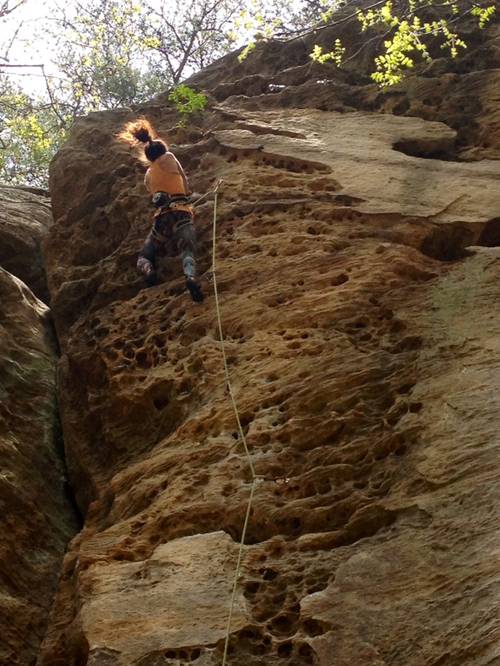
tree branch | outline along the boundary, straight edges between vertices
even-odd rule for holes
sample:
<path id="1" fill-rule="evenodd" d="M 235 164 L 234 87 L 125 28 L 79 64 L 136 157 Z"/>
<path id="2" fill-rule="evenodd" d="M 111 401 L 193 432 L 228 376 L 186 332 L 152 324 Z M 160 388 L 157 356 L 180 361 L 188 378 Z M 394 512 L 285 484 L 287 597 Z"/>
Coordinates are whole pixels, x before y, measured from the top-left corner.
<path id="1" fill-rule="evenodd" d="M 0 68 L 42 68 L 45 66 L 42 64 L 18 64 L 4 63 L 0 63 Z"/>
<path id="2" fill-rule="evenodd" d="M 361 7 L 349 15 L 342 18 L 338 20 L 327 23 L 324 25 L 314 28 L 313 32 L 321 31 L 331 27 L 339 25 L 349 21 L 357 16 L 358 13 L 361 9 Z M 377 0 L 377 2 L 362 8 L 362 11 L 367 11 L 371 9 L 375 8 L 386 3 L 387 0 Z M 312 31 L 309 29 L 302 28 L 294 31 L 287 32 L 288 35 L 295 35 L 300 36 L 307 33 Z M 285 33 L 277 33 L 277 37 L 278 36 Z"/>
<path id="3" fill-rule="evenodd" d="M 59 120 L 63 129 L 66 129 L 67 125 L 66 121 L 60 113 L 58 106 L 55 99 L 54 99 L 52 91 L 46 74 L 44 64 L 41 68 L 45 80 L 46 88 L 51 104 L 51 108 L 53 112 Z"/>
<path id="4" fill-rule="evenodd" d="M 5 50 L 5 55 L 1 58 L 6 62 L 10 61 L 9 60 L 9 53 L 23 25 L 23 22 L 21 21 L 16 29 L 12 38 L 7 46 Z"/>
<path id="5" fill-rule="evenodd" d="M 25 4 L 26 0 L 19 0 L 13 7 L 9 7 L 9 4 L 10 0 L 4 0 L 3 4 L 0 5 L 0 18 L 2 18 L 10 14 L 23 4 Z"/>

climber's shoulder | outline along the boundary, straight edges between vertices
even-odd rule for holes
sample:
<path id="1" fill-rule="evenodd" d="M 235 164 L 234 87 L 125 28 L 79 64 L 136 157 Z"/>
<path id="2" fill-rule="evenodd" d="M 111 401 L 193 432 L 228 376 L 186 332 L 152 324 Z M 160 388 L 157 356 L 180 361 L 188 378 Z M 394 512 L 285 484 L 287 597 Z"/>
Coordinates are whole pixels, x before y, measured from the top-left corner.
<path id="1" fill-rule="evenodd" d="M 170 172 L 180 172 L 180 165 L 177 159 L 173 153 L 168 151 L 160 157 L 159 157 L 157 161 L 160 168 L 165 171 Z"/>

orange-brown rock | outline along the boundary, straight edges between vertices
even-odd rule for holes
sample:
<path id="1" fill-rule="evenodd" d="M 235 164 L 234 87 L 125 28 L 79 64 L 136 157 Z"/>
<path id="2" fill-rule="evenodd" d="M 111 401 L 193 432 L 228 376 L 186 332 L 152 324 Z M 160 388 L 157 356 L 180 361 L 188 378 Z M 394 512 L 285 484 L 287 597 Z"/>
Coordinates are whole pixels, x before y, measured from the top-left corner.
<path id="1" fill-rule="evenodd" d="M 500 660 L 496 549 L 498 538 L 496 432 L 500 425 L 497 397 L 500 320 L 497 310 L 500 251 L 499 140 L 493 131 L 487 153 L 475 142 L 485 123 L 465 141 L 464 119 L 447 127 L 437 113 L 411 113 L 414 91 L 432 86 L 428 76 L 417 77 L 405 89 L 384 95 L 350 80 L 328 85 L 317 78 L 305 48 L 288 72 L 278 56 L 259 65 L 259 53 L 231 71 L 227 59 L 198 76 L 218 99 L 196 126 L 174 131 L 175 111 L 158 100 L 141 110 L 170 138 L 196 190 L 203 191 L 223 177 L 218 213 L 217 272 L 229 368 L 243 426 L 258 477 L 237 590 L 229 653 L 230 665 L 486 666 Z M 194 305 L 184 291 L 179 260 L 170 246 L 162 262 L 160 285 L 146 290 L 134 263 L 152 217 L 138 162 L 112 138 L 131 111 L 95 114 L 80 121 L 53 164 L 51 185 L 55 222 L 45 249 L 55 322 L 61 343 L 60 398 L 69 473 L 86 523 L 66 557 L 49 630 L 39 660 L 40 666 L 71 664 L 141 665 L 220 664 L 232 583 L 251 480 L 226 389 L 210 277 L 212 204 L 198 207 L 199 256 L 206 301 Z M 459 99 L 470 73 L 444 74 L 443 105 Z M 493 67 L 483 77 L 482 109 L 490 107 L 497 74 Z M 397 112 L 391 94 L 406 103 L 395 117 L 377 111 Z M 489 43 L 488 63 L 499 56 Z M 261 47 L 269 55 L 280 46 Z M 287 85 L 274 93 L 268 85 Z"/>
<path id="2" fill-rule="evenodd" d="M 46 629 L 47 621 L 66 544 L 77 527 L 66 495 L 63 469 L 58 448 L 60 442 L 55 391 L 55 374 L 56 358 L 47 309 L 20 280 L 0 268 L 0 453 L 1 457 L 0 498 L 2 531 L 0 550 L 0 664 L 8 666 L 33 664 Z"/>

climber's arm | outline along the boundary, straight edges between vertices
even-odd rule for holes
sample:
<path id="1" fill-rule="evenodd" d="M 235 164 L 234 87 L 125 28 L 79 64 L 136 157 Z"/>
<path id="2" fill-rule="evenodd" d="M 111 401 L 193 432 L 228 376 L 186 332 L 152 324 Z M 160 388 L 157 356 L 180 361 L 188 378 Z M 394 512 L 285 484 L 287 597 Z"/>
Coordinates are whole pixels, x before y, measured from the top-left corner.
<path id="1" fill-rule="evenodd" d="M 186 194 L 190 194 L 190 190 L 187 178 L 182 166 L 175 156 L 174 158 L 176 161 L 179 171 L 180 174 L 183 180 Z"/>
<path id="2" fill-rule="evenodd" d="M 186 194 L 190 194 L 190 188 L 188 183 L 187 178 L 183 169 L 181 165 L 181 176 L 182 176 L 186 192 Z"/>

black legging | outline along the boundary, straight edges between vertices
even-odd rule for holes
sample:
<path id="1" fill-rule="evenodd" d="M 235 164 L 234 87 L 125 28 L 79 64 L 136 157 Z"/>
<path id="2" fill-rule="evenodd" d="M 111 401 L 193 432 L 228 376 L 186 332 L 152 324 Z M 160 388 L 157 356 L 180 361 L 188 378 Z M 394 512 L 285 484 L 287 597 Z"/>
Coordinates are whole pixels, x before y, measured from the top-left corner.
<path id="1" fill-rule="evenodd" d="M 183 272 L 186 277 L 194 279 L 196 275 L 196 263 L 195 259 L 196 245 L 196 234 L 192 215 L 185 211 L 168 211 L 157 217 L 138 257 L 137 266 L 139 272 L 147 275 L 156 270 L 156 256 L 159 249 L 169 238 L 173 237 L 178 251 L 181 255 Z"/>

